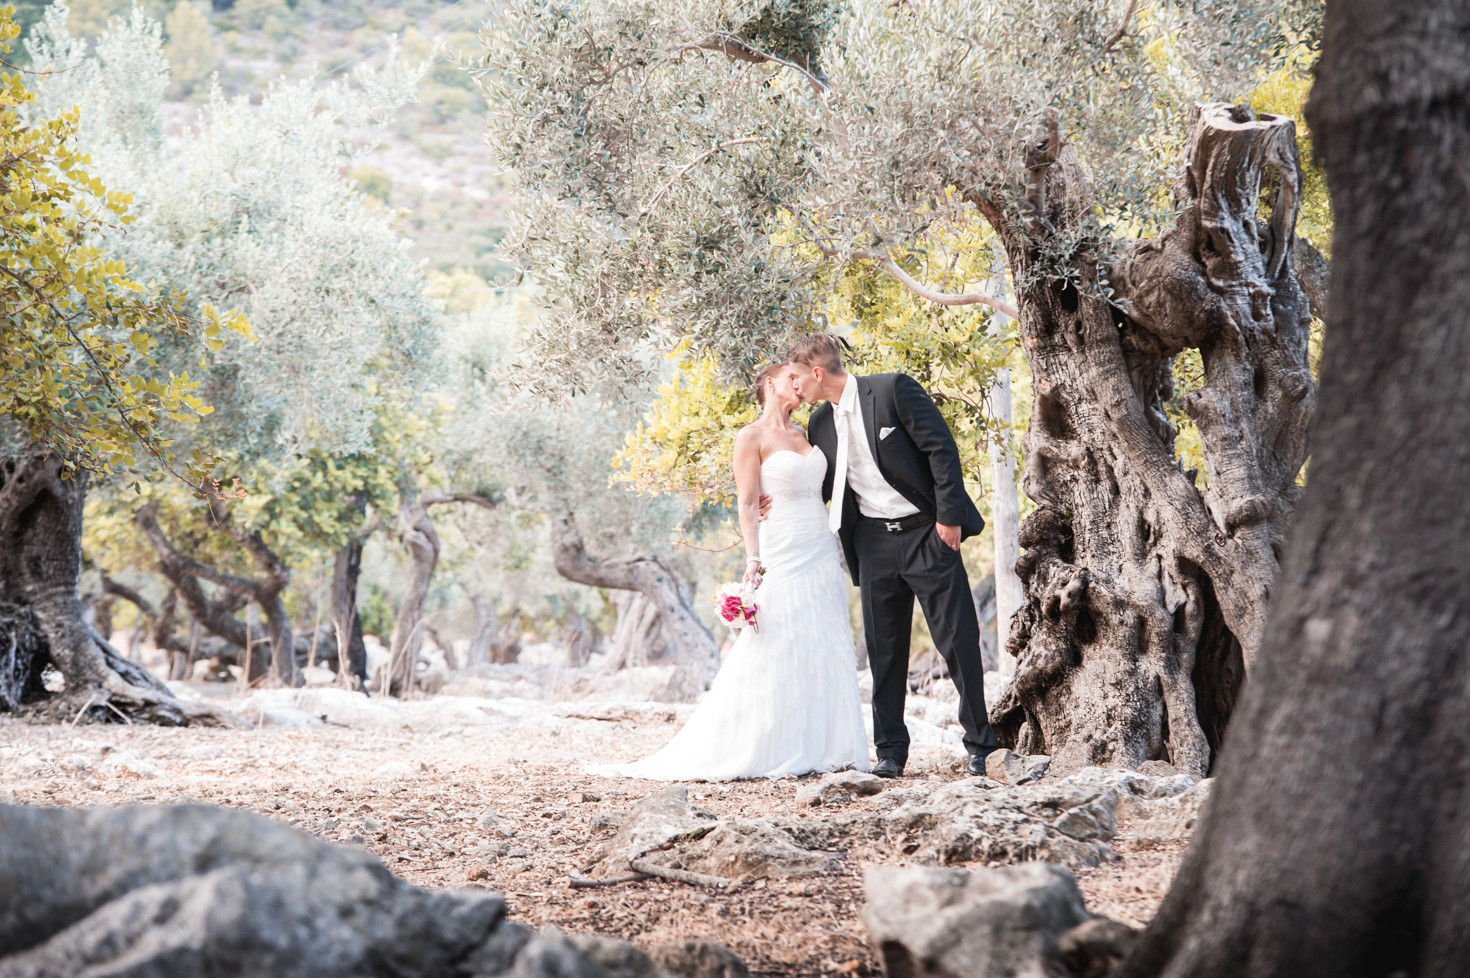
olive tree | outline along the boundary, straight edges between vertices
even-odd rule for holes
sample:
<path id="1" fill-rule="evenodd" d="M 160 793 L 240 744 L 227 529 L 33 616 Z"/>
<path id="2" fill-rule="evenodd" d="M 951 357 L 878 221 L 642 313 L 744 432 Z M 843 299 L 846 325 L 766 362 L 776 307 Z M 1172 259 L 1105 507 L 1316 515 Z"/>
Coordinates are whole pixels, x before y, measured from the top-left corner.
<path id="1" fill-rule="evenodd" d="M 0 423 L 0 710 L 49 697 L 41 676 L 53 665 L 65 680 L 65 698 L 78 717 L 87 710 L 168 722 L 216 718 L 215 711 L 180 704 L 150 673 L 125 658 L 91 627 L 79 597 L 83 502 L 92 477 L 135 481 L 164 473 L 200 488 L 214 457 L 201 453 L 181 461 L 173 436 L 183 422 L 197 421 L 210 411 L 187 373 L 168 369 L 158 352 L 167 346 L 199 354 L 201 333 L 222 345 L 221 332 L 249 332 L 239 315 L 191 310 L 181 292 L 136 279 L 100 240 L 131 222 L 129 194 L 103 186 L 79 146 L 77 112 L 40 113 L 21 73 L 0 75 Z M 7 10 L 0 12 L 0 57 L 8 54 L 17 29 Z"/>
<path id="2" fill-rule="evenodd" d="M 480 77 L 490 105 L 489 147 L 517 180 L 514 254 L 542 288 L 545 320 L 522 351 L 528 386 L 552 392 L 639 387 L 650 372 L 649 352 L 685 339 L 739 377 L 814 324 L 823 270 L 835 262 L 891 278 L 935 304 L 987 306 L 1017 317 L 1034 387 L 1022 487 L 1038 506 L 1021 527 L 1023 599 L 1008 636 L 1017 674 L 992 716 L 1003 744 L 1053 756 L 1058 770 L 1161 758 L 1200 775 L 1209 769 L 1260 643 L 1273 582 L 1295 508 L 1316 389 L 1306 361 L 1310 304 L 1297 276 L 1295 225 L 1302 187 L 1293 121 L 1234 104 L 1296 45 L 1315 38 L 1315 4 L 950 0 L 918 4 L 808 0 L 620 0 L 591 6 L 512 0 L 485 32 Z M 921 248 L 934 227 L 961 226 L 979 215 L 999 238 L 1016 292 L 1014 305 L 974 284 L 941 290 L 943 256 Z M 1202 436 L 1205 472 L 1180 466 L 1166 405 L 1178 392 Z M 1197 349 L 1204 377 L 1192 390 L 1174 391 L 1173 357 Z"/>
<path id="3" fill-rule="evenodd" d="M 195 502 L 163 486 L 150 491 L 151 500 L 112 494 L 106 500 L 135 518 L 134 536 L 153 551 L 160 571 L 196 622 L 244 652 L 256 679 L 268 669 L 278 682 L 295 682 L 297 640 L 283 602 L 292 566 L 326 551 L 347 550 L 340 577 L 352 577 L 352 555 L 372 507 L 393 506 L 423 451 L 405 436 L 425 412 L 418 391 L 434 376 L 441 317 L 390 213 L 369 203 L 342 174 L 359 142 L 411 96 L 419 72 L 403 68 L 392 50 L 381 64 L 325 86 L 312 80 L 274 85 L 255 103 L 214 92 L 195 124 L 176 139 L 164 139 L 161 104 L 170 79 L 158 24 L 138 10 L 114 21 L 92 49 L 67 33 L 65 5 L 52 6 L 27 44 L 36 70 L 58 69 L 37 83 L 39 111 L 81 107 L 79 140 L 105 176 L 131 188 L 138 221 L 108 242 L 140 278 L 163 277 L 188 289 L 193 303 L 238 303 L 255 323 L 255 343 L 212 342 L 206 355 L 181 344 L 161 345 L 156 355 L 163 366 L 194 372 L 215 412 L 191 434 L 191 442 L 225 457 L 214 473 L 228 488 L 238 478 L 247 494 Z M 259 605 L 267 623 L 257 636 L 236 612 L 249 601 Z M 343 664 L 352 659 L 350 627 L 338 627 Z M 352 589 L 344 579 L 338 607 L 350 607 Z"/>
<path id="4" fill-rule="evenodd" d="M 501 558 L 516 550 L 534 550 L 564 580 L 559 588 L 543 583 L 545 591 L 565 591 L 565 583 L 634 593 L 632 601 L 619 603 L 620 616 L 641 621 L 637 640 L 666 650 L 677 668 L 660 697 L 690 700 L 708 684 L 720 662 L 717 644 L 694 610 L 688 568 L 670 554 L 671 530 L 681 522 L 691 527 L 709 515 L 704 506 L 688 507 L 670 497 L 648 497 L 613 482 L 613 460 L 643 403 L 637 398 L 583 398 L 546 401 L 517 389 L 515 383 L 525 372 L 510 361 L 516 342 L 535 326 L 538 317 L 524 294 L 512 294 L 475 312 L 456 332 L 452 343 L 452 424 L 445 431 L 445 462 L 455 485 L 484 487 L 478 493 L 498 499 L 500 538 L 486 548 L 487 557 Z"/>
<path id="5" fill-rule="evenodd" d="M 1118 978 L 1388 975 L 1463 975 L 1470 960 L 1470 867 L 1465 860 L 1470 754 L 1466 725 L 1470 631 L 1470 509 L 1444 494 L 1470 477 L 1470 336 L 1464 310 L 1470 291 L 1470 238 L 1463 215 L 1470 209 L 1470 8 L 1455 0 L 1332 0 L 1327 6 L 1322 59 L 1307 114 L 1323 158 L 1335 210 L 1334 263 L 1321 366 L 1321 409 L 1311 471 L 1257 668 L 1237 714 L 1215 792 L 1169 894 Z"/>

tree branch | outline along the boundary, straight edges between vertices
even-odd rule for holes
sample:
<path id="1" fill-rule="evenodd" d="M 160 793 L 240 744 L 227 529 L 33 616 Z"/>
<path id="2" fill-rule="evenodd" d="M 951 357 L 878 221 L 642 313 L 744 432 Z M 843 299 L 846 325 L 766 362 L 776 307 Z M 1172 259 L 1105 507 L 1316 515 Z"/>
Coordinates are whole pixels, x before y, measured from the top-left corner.
<path id="1" fill-rule="evenodd" d="M 489 510 L 495 510 L 499 504 L 499 500 L 482 494 L 466 491 L 450 489 L 427 490 L 418 497 L 424 507 L 454 502 L 473 504 Z"/>
<path id="2" fill-rule="evenodd" d="M 798 216 L 798 220 L 807 228 L 814 244 L 825 257 L 846 261 L 865 260 L 874 262 L 888 274 L 915 294 L 928 301 L 947 306 L 978 304 L 984 305 L 1019 320 L 1019 310 L 1011 304 L 982 292 L 956 293 L 946 293 L 932 288 L 919 282 L 902 269 L 886 249 L 879 251 L 855 250 L 841 250 L 825 242 L 813 226 L 804 217 Z"/>
<path id="3" fill-rule="evenodd" d="M 787 67 L 803 75 L 816 92 L 821 95 L 829 91 L 830 86 L 809 69 L 797 63 L 766 52 L 754 47 L 737 35 L 726 32 L 715 32 L 703 40 L 686 46 L 692 49 L 706 50 L 725 54 L 729 58 L 754 63 L 772 63 Z"/>
<path id="4" fill-rule="evenodd" d="M 1121 22 L 1116 30 L 1106 41 L 1098 54 L 1105 54 L 1119 41 L 1126 35 L 1128 27 L 1137 7 L 1137 0 L 1129 0 Z"/>
<path id="5" fill-rule="evenodd" d="M 258 582 L 223 572 L 184 555 L 176 549 L 164 534 L 157 521 L 157 502 L 150 502 L 135 513 L 133 522 L 150 542 L 165 568 L 165 572 L 172 578 L 179 573 L 207 580 L 233 590 L 255 594 Z"/>
<path id="6" fill-rule="evenodd" d="M 681 177 L 714 154 L 728 148 L 740 145 L 756 143 L 762 141 L 757 137 L 746 137 L 723 142 L 702 153 L 677 171 L 673 175 L 659 190 L 642 210 L 641 214 L 645 216 L 654 210 L 662 199 Z"/>

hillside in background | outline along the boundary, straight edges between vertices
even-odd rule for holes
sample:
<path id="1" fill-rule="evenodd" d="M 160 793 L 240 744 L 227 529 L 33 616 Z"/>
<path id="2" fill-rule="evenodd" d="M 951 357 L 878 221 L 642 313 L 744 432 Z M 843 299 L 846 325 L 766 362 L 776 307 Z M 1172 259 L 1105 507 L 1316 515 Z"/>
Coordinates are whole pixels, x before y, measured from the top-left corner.
<path id="1" fill-rule="evenodd" d="M 274 80 L 337 76 L 368 60 L 396 56 L 411 64 L 429 62 L 415 103 L 398 112 L 388 137 L 373 145 L 364 140 L 350 175 L 365 193 L 398 212 L 403 230 L 414 240 L 415 253 L 433 270 L 448 273 L 465 270 L 484 280 L 504 279 L 509 270 L 492 255 L 500 237 L 501 181 L 489 168 L 481 148 L 483 104 L 470 76 L 455 63 L 457 56 L 474 56 L 478 47 L 476 31 L 491 9 L 483 0 L 391 3 L 248 0 L 206 3 L 195 0 L 140 0 L 139 7 L 163 23 L 172 79 L 167 126 L 172 134 L 183 130 L 207 107 L 213 77 L 226 95 L 258 97 Z M 68 27 L 76 35 L 95 38 L 132 6 L 132 0 L 75 0 L 69 7 Z M 39 21 L 48 3 L 23 0 L 14 6 L 23 30 Z"/>

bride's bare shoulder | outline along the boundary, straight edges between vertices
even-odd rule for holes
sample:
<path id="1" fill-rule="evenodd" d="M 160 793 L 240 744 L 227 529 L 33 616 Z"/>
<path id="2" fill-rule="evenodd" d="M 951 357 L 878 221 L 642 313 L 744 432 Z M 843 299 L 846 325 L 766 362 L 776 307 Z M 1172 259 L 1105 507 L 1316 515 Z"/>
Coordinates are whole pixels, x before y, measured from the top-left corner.
<path id="1" fill-rule="evenodd" d="M 753 423 L 740 429 L 735 437 L 734 446 L 736 452 L 741 452 L 753 450 L 759 451 L 764 439 L 762 430 Z"/>

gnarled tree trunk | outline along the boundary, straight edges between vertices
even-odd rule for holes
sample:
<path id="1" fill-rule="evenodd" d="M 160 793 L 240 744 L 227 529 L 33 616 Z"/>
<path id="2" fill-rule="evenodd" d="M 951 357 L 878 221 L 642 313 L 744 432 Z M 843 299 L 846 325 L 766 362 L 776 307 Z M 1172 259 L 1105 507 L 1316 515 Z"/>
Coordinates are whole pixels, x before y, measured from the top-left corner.
<path id="1" fill-rule="evenodd" d="M 1323 52 L 1308 114 L 1331 188 L 1335 215 L 1334 270 L 1321 366 L 1322 405 L 1308 485 L 1259 658 L 1233 726 L 1212 800 L 1165 902 L 1119 977 L 1217 978 L 1387 976 L 1449 978 L 1470 973 L 1470 630 L 1470 511 L 1459 494 L 1470 479 L 1470 327 L 1470 8 L 1461 0 L 1334 0 L 1327 5 Z"/>
<path id="2" fill-rule="evenodd" d="M 350 689 L 363 690 L 367 683 L 366 653 L 360 617 L 357 608 L 357 598 L 363 541 L 353 536 L 336 554 L 331 587 L 331 617 L 337 648 L 337 682 Z"/>
<path id="3" fill-rule="evenodd" d="M 240 650 L 247 682 L 255 686 L 269 675 L 286 685 L 300 683 L 295 660 L 296 645 L 281 597 L 290 576 L 257 535 L 250 549 L 265 572 L 260 578 L 248 578 L 226 573 L 183 554 L 173 545 L 157 522 L 157 503 L 147 503 L 134 513 L 134 523 L 148 540 L 158 559 L 158 570 L 171 584 L 196 623 Z M 234 612 L 252 602 L 267 611 L 268 629 L 262 629 L 248 621 L 241 621 Z M 223 589 L 223 594 L 215 600 L 206 593 L 201 581 L 208 581 Z M 228 512 L 210 520 L 214 527 L 228 525 Z M 240 540 L 243 534 L 231 531 L 231 537 Z"/>
<path id="4" fill-rule="evenodd" d="M 1072 257 L 1077 283 L 1038 273 L 1052 230 L 1072 229 L 1093 207 L 1084 171 L 1068 144 L 1035 160 L 1043 207 L 1018 226 L 983 199 L 977 201 L 1002 236 L 1018 287 L 1022 336 L 1033 377 L 1035 404 L 1026 436 L 1024 489 L 1039 506 L 1020 529 L 1024 553 L 1017 566 L 1027 594 L 1009 635 L 1008 650 L 1017 657 L 1016 676 L 991 714 L 1001 743 L 1026 753 L 1052 755 L 1059 773 L 1093 764 L 1130 766 L 1159 758 L 1200 776 L 1210 770 L 1243 680 L 1259 649 L 1279 558 L 1293 519 L 1315 395 L 1307 360 L 1309 305 L 1292 267 L 1293 241 L 1301 179 L 1292 121 L 1216 102 L 1191 109 L 1186 169 L 1174 189 L 1179 218 L 1159 239 L 1134 244 L 1107 270 L 1082 251 Z M 1208 467 L 1208 489 L 1178 466 L 1165 403 L 1173 396 L 1171 358 L 1187 348 L 1200 349 L 1207 380 L 1183 402 L 1199 429 Z M 1263 186 L 1274 191 L 1269 222 L 1257 218 Z M 1116 291 L 1112 304 L 1098 295 L 1107 284 Z"/>
<path id="5" fill-rule="evenodd" d="M 211 708 L 182 703 L 157 678 L 113 648 L 86 622 L 77 589 L 81 568 L 81 527 L 88 475 L 82 471 L 64 479 L 62 460 L 50 452 L 40 450 L 0 459 L 0 708 L 9 710 L 47 695 L 39 675 L 49 661 L 64 677 L 66 702 L 104 716 L 115 710 L 128 717 L 162 723 L 227 722 L 227 716 Z"/>
<path id="6" fill-rule="evenodd" d="M 657 604 L 638 591 L 618 591 L 611 600 L 617 611 L 617 620 L 604 670 L 615 671 L 622 668 L 647 666 L 676 656 L 662 633 L 662 621 Z"/>
<path id="7" fill-rule="evenodd" d="M 393 696 L 403 696 L 413 685 L 424 637 L 423 610 L 439 554 L 439 541 L 428 511 L 429 507 L 454 502 L 472 503 L 492 510 L 498 504 L 495 500 L 475 493 L 446 490 L 431 490 L 421 493 L 409 491 L 401 495 L 399 507 L 399 531 L 401 540 L 409 551 L 410 570 L 390 640 L 390 656 L 387 675 L 387 691 Z"/>
<path id="8" fill-rule="evenodd" d="M 440 550 L 439 541 L 423 497 L 419 493 L 405 492 L 399 503 L 399 536 L 409 554 L 410 566 L 390 639 L 390 656 L 384 692 L 394 696 L 402 696 L 412 689 L 423 642 L 423 609 Z"/>
<path id="9" fill-rule="evenodd" d="M 678 701 L 692 700 L 707 687 L 719 667 L 719 651 L 709 631 L 699 621 L 692 610 L 687 587 L 667 563 L 655 556 L 595 557 L 588 553 L 571 512 L 553 518 L 553 544 L 554 566 L 563 577 L 580 584 L 640 592 L 657 610 L 661 620 L 660 635 L 675 649 L 677 656 L 676 672 L 659 698 Z"/>

